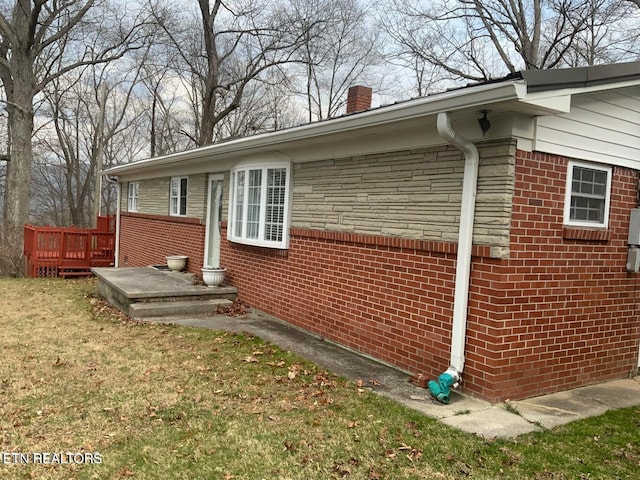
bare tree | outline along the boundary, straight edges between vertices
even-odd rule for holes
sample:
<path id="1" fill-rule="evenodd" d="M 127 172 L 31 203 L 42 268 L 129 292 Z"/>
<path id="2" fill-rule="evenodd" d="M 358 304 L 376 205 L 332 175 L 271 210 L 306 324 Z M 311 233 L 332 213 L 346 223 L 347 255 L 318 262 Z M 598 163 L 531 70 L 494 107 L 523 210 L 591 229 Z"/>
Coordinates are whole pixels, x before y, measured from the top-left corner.
<path id="1" fill-rule="evenodd" d="M 51 0 L 16 0 L 0 4 L 0 80 L 5 91 L 10 131 L 10 161 L 8 165 L 5 195 L 3 241 L 8 255 L 15 257 L 10 263 L 16 264 L 15 259 L 20 257 L 23 243 L 23 226 L 29 217 L 29 211 L 32 159 L 32 136 L 34 129 L 34 98 L 50 83 L 81 66 L 107 62 L 122 56 L 139 42 L 139 25 L 125 29 L 119 20 L 131 17 L 131 12 L 124 11 L 121 4 L 109 11 L 97 11 L 99 6 L 105 8 L 110 4 L 96 0 L 70 0 L 62 2 Z M 113 23 L 106 28 L 107 19 Z"/>
<path id="2" fill-rule="evenodd" d="M 34 146 L 33 179 L 33 192 L 31 198 L 31 222 L 38 225 L 68 226 L 73 224 L 67 199 L 67 172 L 64 166 L 56 156 L 47 154 L 46 150 L 38 147 L 37 142 Z"/>
<path id="3" fill-rule="evenodd" d="M 399 87 L 398 96 L 407 96 L 407 90 L 418 96 L 426 96 L 430 90 L 439 90 L 443 84 L 452 79 L 452 75 L 445 70 L 432 63 L 428 62 L 425 52 L 433 51 L 437 42 L 446 41 L 438 37 L 430 27 L 430 19 L 408 4 L 401 6 L 397 3 L 393 3 L 377 12 L 379 29 L 386 32 L 388 40 L 384 46 L 384 58 L 386 62 L 396 68 L 398 78 L 396 83 Z"/>
<path id="4" fill-rule="evenodd" d="M 589 0 L 535 0 L 528 2 L 505 0 L 467 0 L 430 2 L 416 1 L 410 3 L 392 0 L 390 10 L 403 21 L 396 21 L 388 32 L 405 55 L 412 56 L 441 69 L 453 78 L 482 81 L 525 69 L 554 68 L 574 62 L 572 54 L 587 30 L 593 25 L 592 31 L 597 34 L 595 27 L 601 20 L 613 21 L 614 17 L 600 14 L 607 8 L 616 8 L 623 3 L 619 0 L 604 0 L 600 2 Z M 592 21 L 596 12 L 600 18 Z"/>
<path id="5" fill-rule="evenodd" d="M 158 1 L 154 6 L 156 20 L 165 33 L 168 47 L 174 49 L 180 61 L 173 66 L 186 85 L 195 118 L 194 130 L 190 135 L 193 144 L 199 146 L 212 143 L 218 126 L 223 119 L 239 108 L 248 85 L 270 69 L 291 62 L 308 26 L 297 18 L 279 2 L 261 2 L 257 0 L 215 1 L 197 0 L 197 12 L 185 12 L 172 9 Z"/>
<path id="6" fill-rule="evenodd" d="M 41 112 L 50 120 L 49 125 L 40 135 L 39 150 L 46 161 L 39 166 L 36 184 L 44 191 L 58 189 L 64 198 L 54 204 L 50 201 L 40 201 L 35 208 L 40 220 L 49 217 L 56 224 L 63 220 L 80 227 L 90 227 L 94 221 L 93 212 L 96 206 L 96 183 L 100 166 L 98 160 L 102 156 L 103 165 L 110 166 L 122 162 L 130 161 L 146 148 L 145 136 L 141 133 L 146 127 L 142 121 L 146 108 L 134 93 L 139 83 L 143 62 L 128 68 L 121 61 L 106 68 L 92 66 L 73 79 L 69 75 L 52 81 L 44 91 L 46 107 Z M 105 195 L 102 200 L 108 202 L 112 200 L 107 184 L 103 184 L 100 193 Z M 58 207 L 60 202 L 64 216 L 50 210 L 52 206 Z M 39 192 L 35 191 L 34 196 L 41 199 Z M 101 107 L 104 96 L 105 106 Z"/>
<path id="7" fill-rule="evenodd" d="M 190 102 L 186 101 L 182 79 L 178 75 L 176 70 L 177 54 L 174 48 L 166 48 L 166 37 L 164 43 L 161 33 L 144 53 L 134 52 L 131 62 L 141 66 L 140 84 L 144 93 L 140 93 L 140 100 L 146 103 L 147 107 L 145 113 L 147 134 L 149 141 L 149 156 L 154 157 L 187 149 L 191 143 L 187 132 L 193 131 L 193 117 L 190 113 Z"/>
<path id="8" fill-rule="evenodd" d="M 301 115 L 296 109 L 296 103 L 291 94 L 292 86 L 288 74 L 279 69 L 274 69 L 263 74 L 260 78 L 248 85 L 243 96 L 242 104 L 233 112 L 220 121 L 216 129 L 215 141 L 221 141 L 225 139 L 240 137 L 281 129 L 300 123 Z"/>
<path id="9" fill-rule="evenodd" d="M 300 14 L 309 24 L 303 45 L 298 52 L 301 74 L 304 80 L 304 90 L 300 93 L 304 96 L 309 120 L 331 118 L 339 114 L 346 101 L 346 93 L 349 87 L 360 82 L 370 84 L 374 82 L 374 73 L 378 70 L 380 57 L 379 49 L 380 37 L 372 24 L 371 6 L 365 8 L 359 0 L 298 0 L 295 5 Z M 377 78 L 374 83 L 379 83 Z"/>
<path id="10" fill-rule="evenodd" d="M 576 37 L 573 47 L 568 51 L 563 63 L 569 66 L 592 65 L 603 63 L 613 63 L 636 57 L 639 51 L 638 42 L 640 38 L 640 10 L 630 2 L 626 0 L 615 1 L 605 0 L 589 0 L 584 29 Z"/>
<path id="11" fill-rule="evenodd" d="M 149 149 L 151 157 L 163 155 L 186 149 L 188 145 L 188 141 L 183 133 L 189 129 L 184 123 L 188 123 L 188 119 L 184 118 L 188 107 L 182 102 L 175 85 L 181 83 L 175 77 L 174 73 L 167 69 L 156 69 L 154 65 L 144 65 L 145 73 L 142 83 L 147 91 L 146 100 L 151 105 L 147 111 L 149 134 Z"/>

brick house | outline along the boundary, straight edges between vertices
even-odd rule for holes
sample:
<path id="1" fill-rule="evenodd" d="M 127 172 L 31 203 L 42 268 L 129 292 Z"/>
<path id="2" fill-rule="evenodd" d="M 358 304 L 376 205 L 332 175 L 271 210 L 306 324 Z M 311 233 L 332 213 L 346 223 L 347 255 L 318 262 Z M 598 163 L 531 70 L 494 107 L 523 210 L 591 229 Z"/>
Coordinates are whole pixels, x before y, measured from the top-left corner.
<path id="1" fill-rule="evenodd" d="M 633 219 L 639 202 L 640 138 L 640 62 L 550 71 L 526 71 L 508 78 L 369 110 L 370 90 L 360 87 L 352 91 L 351 112 L 342 117 L 115 167 L 103 172 L 118 179 L 120 187 L 117 254 L 118 266 L 142 266 L 164 262 L 165 254 L 189 255 L 188 269 L 198 275 L 203 264 L 227 267 L 227 281 L 238 288 L 239 297 L 256 308 L 414 374 L 436 378 L 450 366 L 463 380 L 463 392 L 492 401 L 518 399 L 637 374 L 640 348 L 640 276 L 633 260 L 637 253 Z"/>

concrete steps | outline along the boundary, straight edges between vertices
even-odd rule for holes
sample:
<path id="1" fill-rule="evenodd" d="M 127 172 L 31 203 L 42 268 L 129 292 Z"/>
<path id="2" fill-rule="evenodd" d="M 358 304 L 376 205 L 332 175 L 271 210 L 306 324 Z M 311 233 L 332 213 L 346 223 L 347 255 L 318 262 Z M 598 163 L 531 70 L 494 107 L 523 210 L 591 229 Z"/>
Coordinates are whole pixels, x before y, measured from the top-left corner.
<path id="1" fill-rule="evenodd" d="M 92 271 L 98 279 L 98 293 L 109 302 L 133 318 L 166 317 L 192 315 L 196 316 L 216 312 L 218 306 L 230 305 L 237 295 L 237 288 L 227 285 L 215 287 L 207 287 L 198 282 L 192 274 L 160 271 L 150 267 L 125 267 L 123 268 L 93 268 Z"/>
<path id="2" fill-rule="evenodd" d="M 158 301 L 131 303 L 129 306 L 129 316 L 134 318 L 162 317 L 184 315 L 194 315 L 211 314 L 216 313 L 218 306 L 224 307 L 233 303 L 232 301 L 226 298 L 213 298 L 211 299 L 183 300 L 167 301 Z"/>

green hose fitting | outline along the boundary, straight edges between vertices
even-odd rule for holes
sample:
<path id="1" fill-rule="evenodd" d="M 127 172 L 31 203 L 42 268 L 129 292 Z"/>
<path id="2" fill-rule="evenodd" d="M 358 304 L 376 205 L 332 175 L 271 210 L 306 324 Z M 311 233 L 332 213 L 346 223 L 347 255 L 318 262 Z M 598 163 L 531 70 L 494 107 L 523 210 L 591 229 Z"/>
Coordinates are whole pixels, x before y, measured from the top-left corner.
<path id="1" fill-rule="evenodd" d="M 428 388 L 432 396 L 438 401 L 444 404 L 448 404 L 450 400 L 450 389 L 456 385 L 459 379 L 456 370 L 450 367 L 447 371 L 441 374 L 438 378 L 437 382 L 433 380 L 428 382 Z"/>

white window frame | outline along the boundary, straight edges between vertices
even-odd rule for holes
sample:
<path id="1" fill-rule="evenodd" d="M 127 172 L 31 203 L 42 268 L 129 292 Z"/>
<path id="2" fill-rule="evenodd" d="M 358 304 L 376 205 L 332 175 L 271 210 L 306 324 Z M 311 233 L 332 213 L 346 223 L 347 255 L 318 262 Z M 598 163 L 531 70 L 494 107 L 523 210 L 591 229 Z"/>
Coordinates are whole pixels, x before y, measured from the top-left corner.
<path id="1" fill-rule="evenodd" d="M 138 210 L 139 185 L 139 182 L 129 182 L 128 185 L 127 208 L 127 212 L 137 212 Z"/>
<path id="2" fill-rule="evenodd" d="M 611 194 L 612 172 L 612 167 L 604 165 L 587 162 L 570 160 L 568 164 L 567 178 L 565 192 L 564 217 L 564 225 L 578 227 L 607 228 L 609 220 Z M 572 189 L 574 167 L 585 168 L 605 172 L 607 176 L 605 191 L 604 217 L 602 222 L 587 221 L 571 219 L 571 200 L 573 196 Z"/>
<path id="3" fill-rule="evenodd" d="M 289 245 L 289 237 L 291 190 L 291 162 L 272 162 L 264 163 L 241 164 L 231 169 L 230 182 L 227 239 L 232 242 L 256 246 L 283 249 L 287 249 Z M 268 172 L 272 169 L 285 169 L 285 176 L 282 233 L 282 240 L 265 240 L 266 231 L 267 201 L 267 191 L 266 184 L 268 177 Z M 258 230 L 257 238 L 250 238 L 247 234 L 249 199 L 249 192 L 248 183 L 250 171 L 261 170 L 261 176 Z M 244 175 L 244 187 L 241 193 L 237 187 L 237 180 L 240 173 Z M 240 235 L 236 231 L 238 214 L 241 218 Z M 240 192 L 243 196 L 240 202 L 238 196 Z M 237 209 L 240 203 L 242 210 Z"/>
<path id="4" fill-rule="evenodd" d="M 182 176 L 180 177 L 171 177 L 169 188 L 169 212 L 171 216 L 187 216 L 188 184 L 188 176 Z M 179 194 L 173 195 L 175 182 L 178 184 L 177 190 Z M 184 196 L 182 190 L 182 180 L 185 180 Z M 183 209 L 185 213 L 181 213 Z"/>

